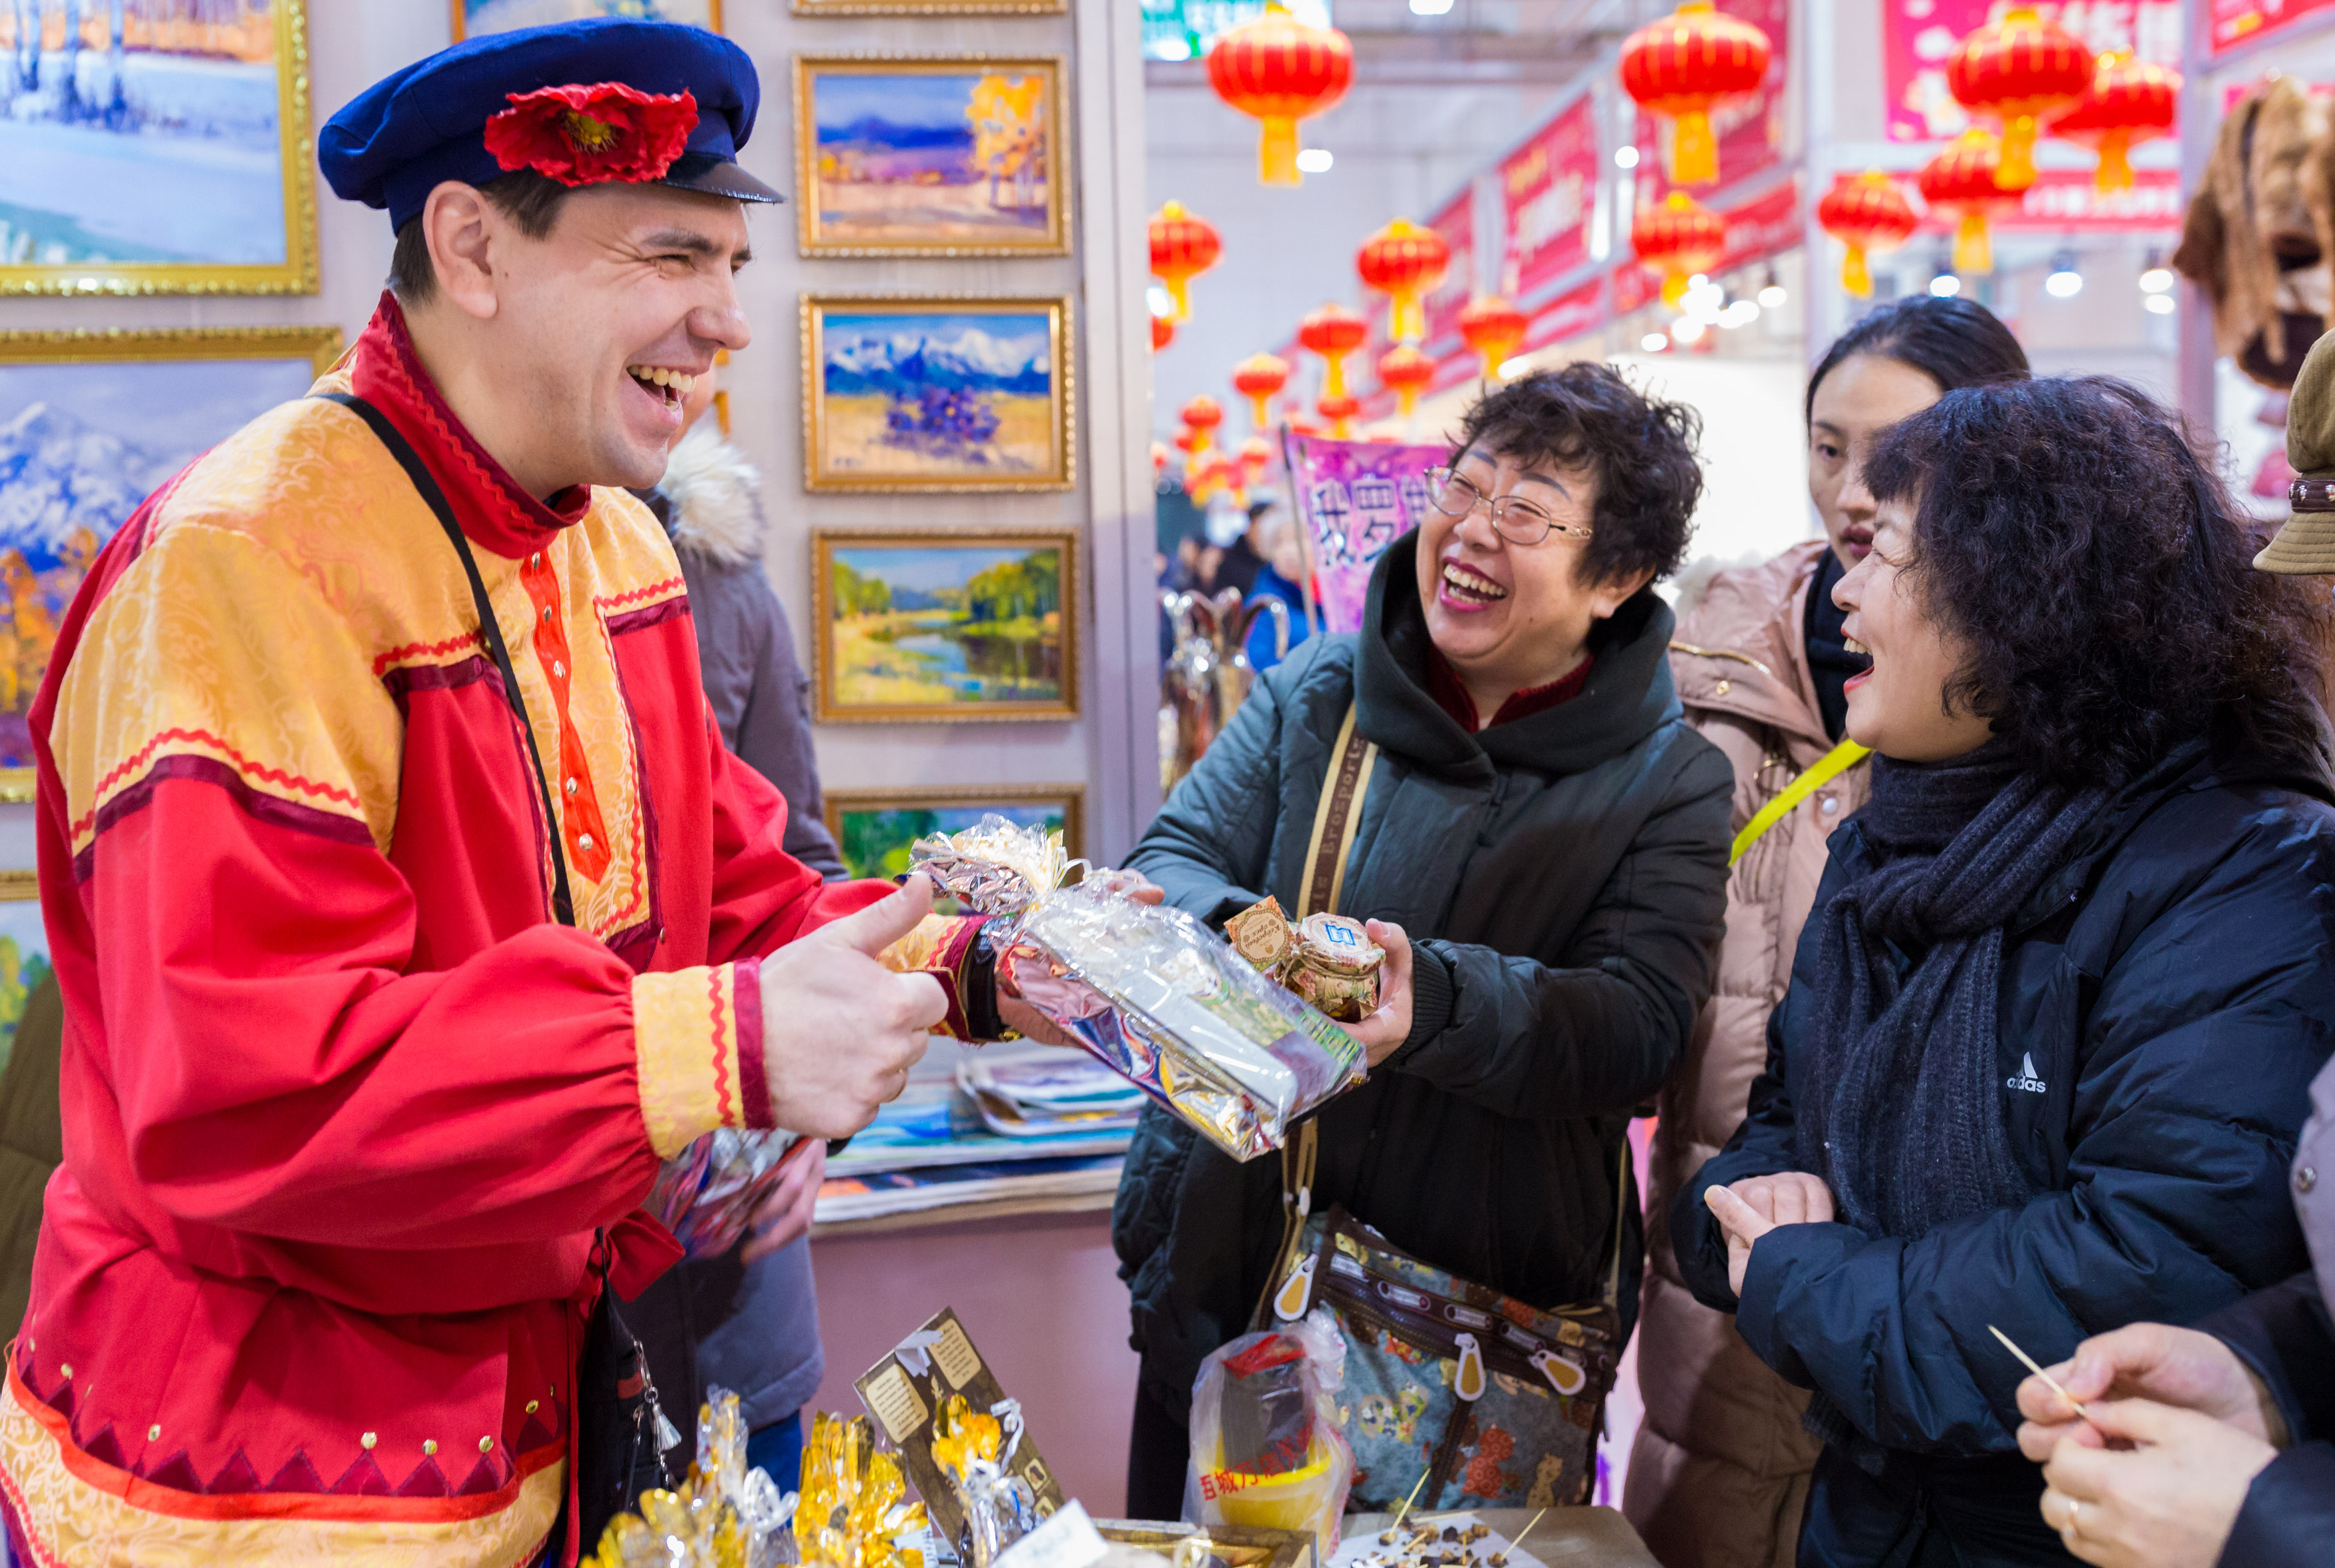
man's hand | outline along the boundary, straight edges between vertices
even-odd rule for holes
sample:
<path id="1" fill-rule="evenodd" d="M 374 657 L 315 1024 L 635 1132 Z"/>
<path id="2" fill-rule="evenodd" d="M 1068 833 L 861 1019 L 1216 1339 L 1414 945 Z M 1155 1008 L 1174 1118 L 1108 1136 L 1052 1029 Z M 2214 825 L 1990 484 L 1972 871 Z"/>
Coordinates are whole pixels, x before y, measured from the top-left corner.
<path id="1" fill-rule="evenodd" d="M 761 964 L 765 1066 L 776 1123 L 790 1130 L 821 1138 L 848 1137 L 868 1125 L 879 1105 L 897 1097 L 925 1046 L 925 1034 L 946 1016 L 945 994 L 932 975 L 894 973 L 876 955 L 912 930 L 932 910 L 931 881 L 918 875 L 880 902 L 810 933 L 766 957 Z"/>
<path id="2" fill-rule="evenodd" d="M 1368 1064 L 1375 1068 L 1406 1041 L 1411 1031 L 1413 954 L 1407 934 L 1400 924 L 1373 919 L 1364 923 L 1368 937 L 1386 951 L 1379 977 L 1379 1006 L 1355 1024 L 1340 1026 L 1365 1047 Z"/>
<path id="3" fill-rule="evenodd" d="M 809 1233 L 825 1171 L 827 1147 L 824 1138 L 805 1137 L 783 1156 L 779 1181 L 766 1195 L 750 1221 L 750 1234 L 741 1253 L 741 1262 L 748 1265 L 789 1245 Z"/>
<path id="4" fill-rule="evenodd" d="M 1139 871 L 1122 868 L 1098 868 L 1087 872 L 1081 885 L 1129 899 L 1139 904 L 1156 906 L 1164 901 L 1164 891 Z"/>
<path id="5" fill-rule="evenodd" d="M 1805 1172 L 1786 1172 L 1739 1181 L 1728 1187 L 1713 1186 L 1704 1191 L 1704 1201 L 1722 1227 L 1729 1252 L 1729 1287 L 1740 1297 L 1753 1244 L 1780 1224 L 1829 1223 L 1835 1218 L 1834 1199 L 1822 1180 Z"/>
<path id="6" fill-rule="evenodd" d="M 2284 1445 L 2285 1426 L 2267 1391 L 2232 1350 L 2214 1336 L 2192 1330 L 2143 1321 L 2085 1341 L 2068 1361 L 2045 1369 L 2075 1399 L 2088 1405 L 2102 1399 L 2141 1399 L 2204 1414 L 2262 1442 Z M 2038 1463 L 2049 1460 L 2063 1440 L 2101 1448 L 2105 1439 L 2039 1378 L 2030 1377 L 2020 1385 L 2017 1402 L 2026 1420 L 2018 1432 L 2022 1453 Z"/>
<path id="7" fill-rule="evenodd" d="M 2107 1568 L 2212 1568 L 2218 1561 L 2254 1476 L 2275 1458 L 2277 1451 L 2266 1442 L 2204 1414 L 2142 1399 L 2087 1401 L 2091 1431 L 2121 1446 L 2116 1450 L 2072 1440 L 2059 1442 L 2042 1472 L 2049 1485 L 2040 1501 L 2042 1516 L 2076 1556 Z"/>

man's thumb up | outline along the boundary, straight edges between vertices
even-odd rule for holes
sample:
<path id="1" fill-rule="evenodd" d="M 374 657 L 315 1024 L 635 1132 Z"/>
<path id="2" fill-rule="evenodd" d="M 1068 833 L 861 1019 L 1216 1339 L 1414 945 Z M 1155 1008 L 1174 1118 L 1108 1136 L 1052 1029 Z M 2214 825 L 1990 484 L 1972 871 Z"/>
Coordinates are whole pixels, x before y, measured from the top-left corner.
<path id="1" fill-rule="evenodd" d="M 819 928 L 808 938 L 831 945 L 848 946 L 872 958 L 880 957 L 886 949 L 910 933 L 933 911 L 934 885 L 923 875 L 914 875 L 893 894 L 857 912 Z"/>

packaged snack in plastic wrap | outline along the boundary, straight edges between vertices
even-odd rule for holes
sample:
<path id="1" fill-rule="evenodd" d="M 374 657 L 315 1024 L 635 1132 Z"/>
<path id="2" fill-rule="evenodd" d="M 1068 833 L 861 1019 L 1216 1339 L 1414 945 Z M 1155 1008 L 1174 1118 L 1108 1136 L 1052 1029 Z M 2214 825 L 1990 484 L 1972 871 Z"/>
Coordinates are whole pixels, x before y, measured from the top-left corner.
<path id="1" fill-rule="evenodd" d="M 652 1489 L 640 1496 L 637 1513 L 620 1513 L 610 1522 L 596 1549 L 582 1555 L 580 1568 L 780 1568 L 788 1562 L 788 1525 L 796 1505 L 795 1494 L 781 1495 L 767 1473 L 745 1466 L 747 1433 L 737 1394 L 715 1386 L 700 1409 L 696 1461 L 678 1490 Z"/>
<path id="2" fill-rule="evenodd" d="M 691 1258 L 719 1256 L 736 1244 L 770 1191 L 780 1182 L 786 1156 L 801 1140 L 799 1135 L 783 1131 L 745 1131 L 722 1128 L 696 1140 L 664 1165 L 643 1206 L 674 1234 Z"/>
<path id="3" fill-rule="evenodd" d="M 1328 1309 L 1319 1308 L 1298 1322 L 1235 1339 L 1204 1359 L 1194 1387 L 1184 1518 L 1206 1525 L 1257 1525 L 1314 1533 L 1320 1562 L 1327 1562 L 1338 1546 L 1340 1523 L 1353 1475 L 1354 1457 L 1341 1428 L 1334 1395 L 1342 1383 L 1344 1342 Z"/>
<path id="4" fill-rule="evenodd" d="M 1109 1066 L 1146 1090 L 1239 1160 L 1279 1147 L 1291 1121 L 1363 1078 L 1366 1064 L 1359 1041 L 1254 968 L 1220 937 L 1181 911 L 1139 905 L 1119 895 L 1107 874 L 1069 888 L 1039 888 L 1028 903 L 1020 902 L 1032 881 L 1015 867 L 1046 864 L 1035 848 L 1044 837 L 992 816 L 973 831 L 918 840 L 911 857 L 948 893 L 1001 920 L 992 944 L 1000 951 L 999 981 Z"/>

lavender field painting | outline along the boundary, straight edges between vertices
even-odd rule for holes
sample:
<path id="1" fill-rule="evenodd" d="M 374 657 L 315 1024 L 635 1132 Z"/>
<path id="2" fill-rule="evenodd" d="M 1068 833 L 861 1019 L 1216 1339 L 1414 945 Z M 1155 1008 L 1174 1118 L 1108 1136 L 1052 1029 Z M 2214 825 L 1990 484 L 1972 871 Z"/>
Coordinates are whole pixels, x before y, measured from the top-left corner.
<path id="1" fill-rule="evenodd" d="M 0 267 L 104 266 L 110 264 L 256 266 L 287 265 L 296 255 L 287 227 L 276 11 L 285 0 L 0 0 Z"/>
<path id="2" fill-rule="evenodd" d="M 1043 307 L 1024 312 L 953 313 L 944 308 L 833 311 L 823 317 L 817 369 L 819 393 L 813 423 L 817 478 L 848 481 L 1048 483 L 1065 478 L 1052 311 Z"/>

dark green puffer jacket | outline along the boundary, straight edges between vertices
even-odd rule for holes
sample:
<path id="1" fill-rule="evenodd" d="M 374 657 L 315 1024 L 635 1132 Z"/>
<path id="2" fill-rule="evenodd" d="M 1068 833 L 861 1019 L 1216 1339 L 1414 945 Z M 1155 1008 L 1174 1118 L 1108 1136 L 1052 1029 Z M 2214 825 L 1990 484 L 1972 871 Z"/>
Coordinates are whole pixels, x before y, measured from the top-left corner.
<path id="1" fill-rule="evenodd" d="M 1270 893 L 1293 912 L 1319 795 L 1350 702 L 1361 733 L 1381 748 L 1361 811 L 1339 913 L 1399 922 L 1416 942 L 1414 1028 L 1400 1050 L 1323 1111 L 1314 1205 L 1340 1203 L 1407 1252 L 1543 1308 L 1594 1299 L 1603 1288 L 1616 1220 L 1615 1175 L 1628 1118 L 1681 1060 L 1712 980 L 1724 913 L 1732 773 L 1723 755 L 1684 724 L 1666 660 L 1673 615 L 1651 590 L 1634 596 L 1592 639 L 1596 659 L 1584 692 L 1559 706 L 1470 735 L 1440 708 L 1427 690 L 1428 633 L 1415 589 L 1415 536 L 1390 546 L 1373 572 L 1362 634 L 1316 638 L 1260 680 L 1235 719 L 1173 794 L 1129 862 L 1163 886 L 1169 903 L 1216 924 Z M 1133 1337 L 1148 1391 L 1180 1418 L 1203 1356 L 1245 1331 L 1282 1241 L 1279 1159 L 1236 1163 L 1155 1106 L 1138 1128 L 1114 1208 L 1114 1243 L 1133 1296 Z M 1642 1233 L 1630 1205 L 1622 1263 L 1624 1325 L 1633 1321 Z"/>

